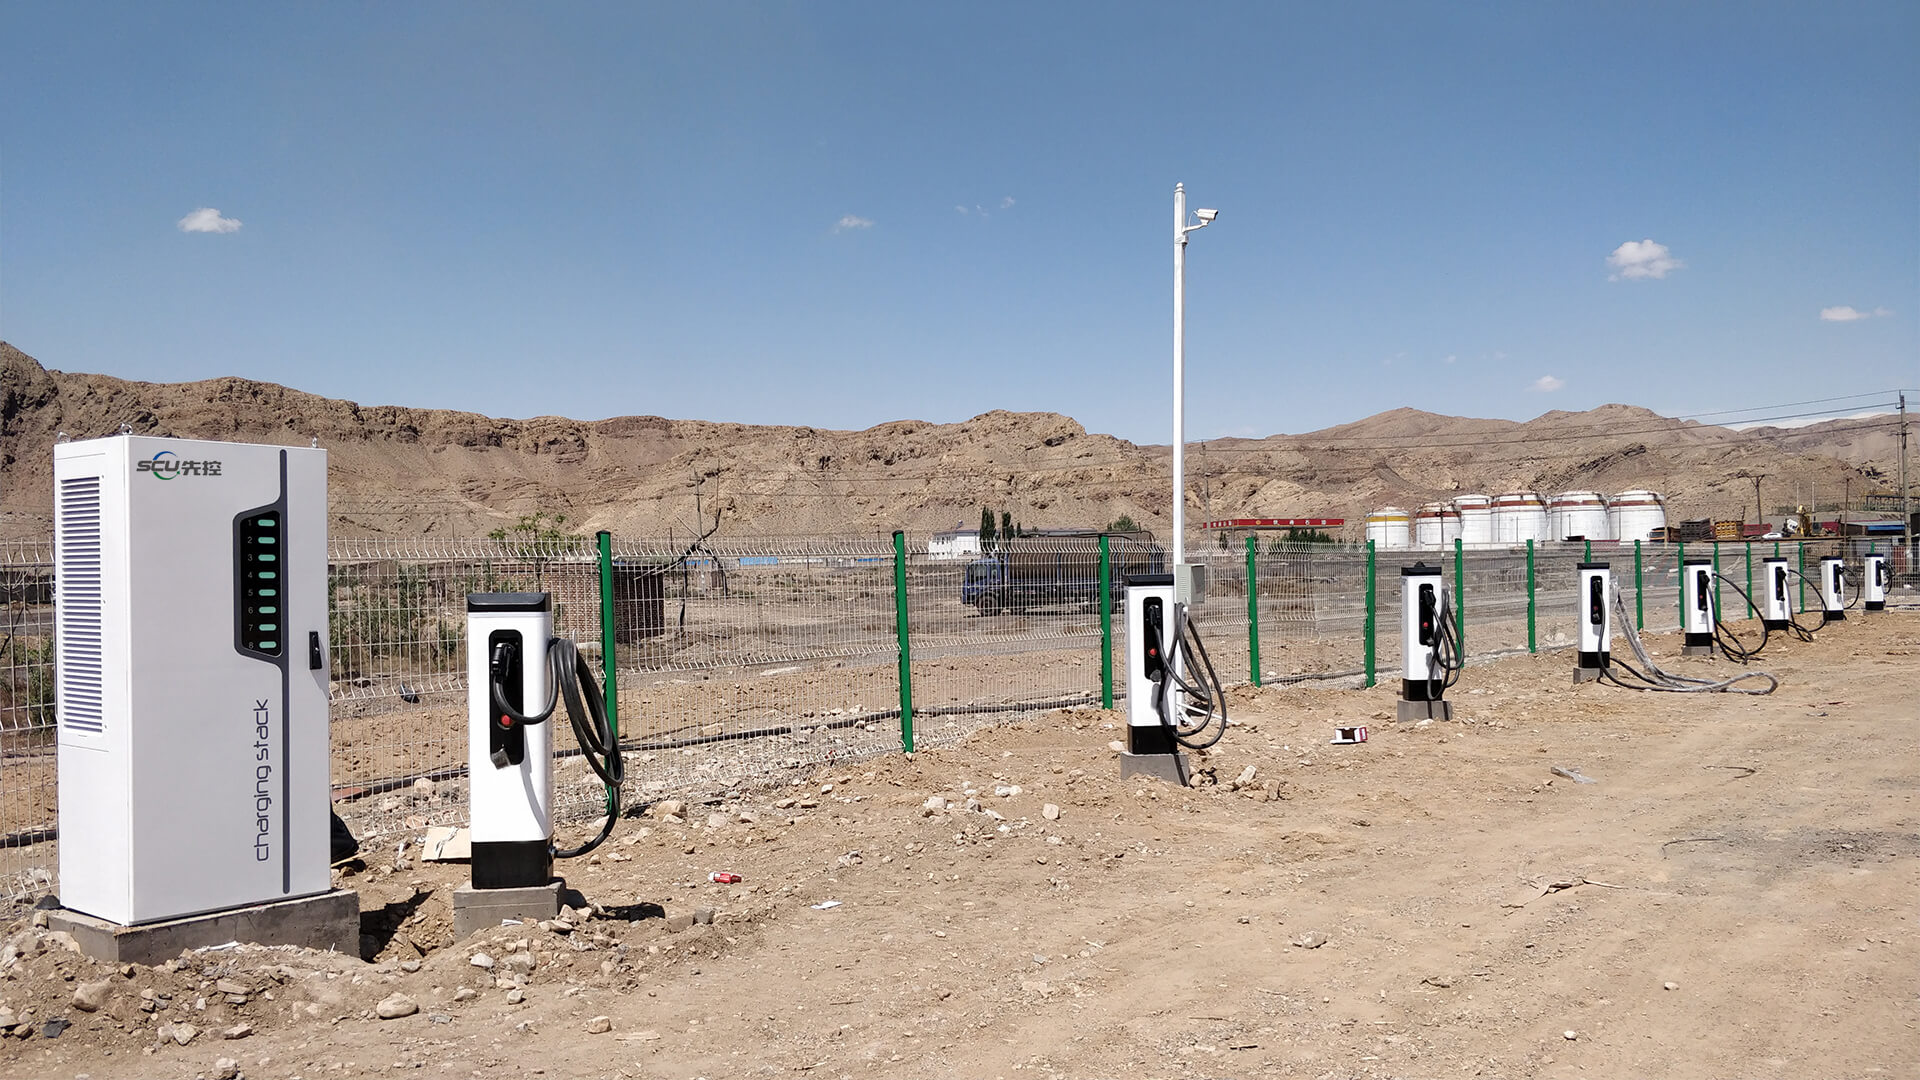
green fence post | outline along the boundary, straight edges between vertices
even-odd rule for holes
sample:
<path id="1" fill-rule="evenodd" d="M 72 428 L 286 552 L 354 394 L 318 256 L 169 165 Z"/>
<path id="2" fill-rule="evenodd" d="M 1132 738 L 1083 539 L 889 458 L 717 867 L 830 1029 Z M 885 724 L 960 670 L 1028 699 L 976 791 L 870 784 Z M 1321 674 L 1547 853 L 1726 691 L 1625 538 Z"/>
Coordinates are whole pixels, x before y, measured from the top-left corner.
<path id="1" fill-rule="evenodd" d="M 1464 547 L 1462 538 L 1455 538 L 1455 594 L 1453 607 L 1456 619 L 1456 634 L 1460 658 L 1463 662 L 1467 655 L 1464 633 Z"/>
<path id="2" fill-rule="evenodd" d="M 1584 550 L 1583 561 L 1589 562 L 1593 562 L 1592 553 L 1592 542 L 1589 540 L 1584 543 Z"/>
<path id="3" fill-rule="evenodd" d="M 1099 579 L 1100 601 L 1102 705 L 1104 709 L 1111 710 L 1114 706 L 1113 683 L 1112 596 L 1112 571 L 1110 553 L 1110 538 L 1104 534 L 1099 537 Z"/>
<path id="4" fill-rule="evenodd" d="M 1805 542 L 1798 542 L 1798 563 L 1799 575 L 1798 598 L 1798 611 L 1803 613 L 1807 610 L 1806 605 L 1806 579 L 1805 575 L 1806 565 Z"/>
<path id="5" fill-rule="evenodd" d="M 1645 629 L 1644 602 L 1644 582 L 1642 552 L 1642 542 L 1636 538 L 1634 542 L 1634 573 L 1636 600 L 1636 629 L 1641 631 Z"/>
<path id="6" fill-rule="evenodd" d="M 1248 635 L 1250 674 L 1252 684 L 1257 687 L 1262 686 L 1261 666 L 1258 635 L 1259 621 L 1256 574 L 1257 537 L 1249 534 L 1246 541 L 1246 571 L 1248 614 Z"/>
<path id="7" fill-rule="evenodd" d="M 1720 574 L 1721 570 L 1720 556 L 1721 542 L 1716 539 L 1713 549 L 1712 566 L 1714 577 L 1714 601 L 1713 614 L 1716 620 L 1724 619 L 1724 609 L 1722 585 Z"/>
<path id="8" fill-rule="evenodd" d="M 1531 654 L 1537 652 L 1536 629 L 1536 612 L 1535 541 L 1529 538 L 1526 542 L 1527 635 L 1528 649 Z"/>
<path id="9" fill-rule="evenodd" d="M 914 748 L 912 712 L 911 659 L 909 632 L 909 612 L 907 594 L 905 537 L 903 531 L 895 531 L 893 535 L 895 558 L 894 576 L 897 637 L 899 660 L 898 674 L 902 744 L 904 753 L 912 753 Z"/>
<path id="10" fill-rule="evenodd" d="M 1746 540 L 1745 545 L 1746 579 L 1747 585 L 1746 589 L 1748 613 L 1747 619 L 1753 619 L 1757 613 L 1752 601 L 1754 593 L 1752 540 Z"/>
<path id="11" fill-rule="evenodd" d="M 616 631 L 611 543 L 611 533 L 603 530 L 597 534 L 600 575 L 601 639 L 603 667 L 603 692 L 606 717 L 612 745 L 617 747 L 619 739 L 616 666 Z M 617 813 L 619 808 L 610 805 L 609 813 Z"/>
<path id="12" fill-rule="evenodd" d="M 1680 627 L 1684 629 L 1686 621 L 1684 581 L 1680 581 L 1684 574 L 1686 544 L 1680 541 L 1677 545 L 1676 564 L 1676 580 L 1680 582 L 1681 586 L 1677 592 L 1676 601 Z"/>
<path id="13" fill-rule="evenodd" d="M 1364 655 L 1365 687 L 1372 688 L 1376 683 L 1376 620 L 1377 610 L 1376 587 L 1376 542 L 1369 539 L 1366 543 L 1365 594 L 1365 609 L 1363 633 L 1364 643 Z"/>

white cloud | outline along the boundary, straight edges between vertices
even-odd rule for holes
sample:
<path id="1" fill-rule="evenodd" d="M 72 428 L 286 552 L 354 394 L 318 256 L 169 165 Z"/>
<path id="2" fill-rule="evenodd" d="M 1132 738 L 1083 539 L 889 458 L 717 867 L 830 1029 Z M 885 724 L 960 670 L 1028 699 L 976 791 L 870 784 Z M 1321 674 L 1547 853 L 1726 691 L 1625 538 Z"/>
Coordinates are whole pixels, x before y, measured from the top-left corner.
<path id="1" fill-rule="evenodd" d="M 1000 205 L 1000 209 L 1008 209 L 1014 206 L 1016 201 L 1011 195 L 1002 198 Z"/>
<path id="2" fill-rule="evenodd" d="M 176 223 L 180 231 L 188 233 L 210 233 L 223 234 L 238 231 L 242 226 L 242 222 L 236 219 L 223 217 L 217 209 L 204 207 L 195 209 Z"/>
<path id="3" fill-rule="evenodd" d="M 843 216 L 836 224 L 833 231 L 837 233 L 843 231 L 855 229 L 869 229 L 874 225 L 874 221 L 854 215 L 850 214 Z"/>
<path id="4" fill-rule="evenodd" d="M 1448 364 L 1453 364 L 1457 362 L 1457 354 L 1449 354 L 1444 358 L 1443 363 Z"/>
<path id="5" fill-rule="evenodd" d="M 1607 264 L 1616 271 L 1608 280 L 1662 279 L 1672 271 L 1686 266 L 1683 261 L 1672 256 L 1667 246 L 1648 239 L 1636 242 L 1631 241 L 1621 244 L 1607 257 Z"/>
<path id="6" fill-rule="evenodd" d="M 1822 308 L 1819 315 L 1821 321 L 1847 322 L 1876 317 L 1884 317 L 1892 314 L 1888 308 L 1878 307 L 1864 312 L 1849 305 Z"/>
<path id="7" fill-rule="evenodd" d="M 954 208 L 956 212 L 962 215 L 970 214 L 970 211 L 968 207 L 964 205 L 960 205 L 956 204 Z"/>
<path id="8" fill-rule="evenodd" d="M 1563 379 L 1550 375 L 1544 375 L 1530 385 L 1529 390 L 1536 392 L 1553 392 L 1563 388 L 1566 384 Z"/>

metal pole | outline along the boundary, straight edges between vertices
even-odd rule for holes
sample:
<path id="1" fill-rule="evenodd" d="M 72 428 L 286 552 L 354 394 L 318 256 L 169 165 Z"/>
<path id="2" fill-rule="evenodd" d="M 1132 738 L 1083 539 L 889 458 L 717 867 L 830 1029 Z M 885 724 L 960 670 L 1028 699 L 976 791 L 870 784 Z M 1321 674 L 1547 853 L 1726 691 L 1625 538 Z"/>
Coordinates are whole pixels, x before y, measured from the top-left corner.
<path id="1" fill-rule="evenodd" d="M 1099 569 L 1101 648 L 1102 707 L 1109 710 L 1113 709 L 1113 662 L 1112 617 L 1112 571 L 1110 553 L 1110 538 L 1104 534 L 1099 537 Z"/>
<path id="2" fill-rule="evenodd" d="M 904 753 L 912 753 L 914 749 L 912 707 L 911 662 L 904 531 L 895 531 L 893 535 L 895 559 L 894 574 L 898 659 L 898 677 L 902 744 Z"/>
<path id="3" fill-rule="evenodd" d="M 616 664 L 616 630 L 611 542 L 611 532 L 602 530 L 597 535 L 601 584 L 601 637 L 603 669 L 603 696 L 611 745 L 618 747 L 618 720 Z M 609 812 L 617 812 L 618 807 L 610 807 Z"/>
<path id="4" fill-rule="evenodd" d="M 1806 612 L 1806 582 L 1805 573 L 1806 565 L 1805 542 L 1801 540 L 1798 544 L 1798 568 L 1799 572 L 1798 601 L 1798 611 L 1802 613 Z"/>
<path id="5" fill-rule="evenodd" d="M 1526 542 L 1527 633 L 1528 649 L 1530 653 L 1537 652 L 1536 625 L 1537 606 L 1535 567 L 1535 541 L 1529 538 Z"/>
<path id="6" fill-rule="evenodd" d="M 1369 539 L 1366 543 L 1366 563 L 1365 580 L 1364 655 L 1365 687 L 1373 687 L 1376 683 L 1376 633 L 1377 623 L 1376 562 L 1376 542 Z"/>
<path id="7" fill-rule="evenodd" d="M 1716 620 L 1725 620 L 1721 571 L 1721 563 L 1720 559 L 1721 543 L 1718 539 L 1714 542 L 1712 559 L 1714 598 L 1713 614 Z"/>
<path id="8" fill-rule="evenodd" d="M 1252 684 L 1257 687 L 1262 686 L 1262 679 L 1258 632 L 1259 624 L 1256 572 L 1257 535 L 1251 533 L 1246 539 L 1246 567 L 1249 658 Z"/>
<path id="9" fill-rule="evenodd" d="M 1754 593 L 1752 540 L 1748 540 L 1745 544 L 1745 556 L 1746 570 L 1748 619 L 1753 619 L 1757 613 L 1752 601 Z"/>
<path id="10" fill-rule="evenodd" d="M 1460 659 L 1463 663 L 1467 655 L 1464 632 L 1464 548 L 1462 538 L 1455 537 L 1455 594 L 1453 600 L 1453 608 L 1456 619 L 1456 636 Z"/>
<path id="11" fill-rule="evenodd" d="M 1172 437 L 1173 500 L 1172 511 L 1172 562 L 1177 565 L 1185 561 L 1184 458 L 1184 251 L 1187 241 L 1184 185 L 1177 183 L 1174 199 L 1174 291 L 1173 314 Z"/>
<path id="12" fill-rule="evenodd" d="M 1680 584 L 1676 597 L 1676 601 L 1680 627 L 1684 630 L 1686 619 L 1684 577 L 1685 571 L 1685 541 L 1677 543 L 1676 564 L 1677 573 L 1675 578 Z"/>
<path id="13" fill-rule="evenodd" d="M 1905 395 L 1903 391 L 1899 396 L 1899 431 L 1901 504 L 1904 572 L 1911 574 L 1912 570 L 1912 513 L 1909 503 L 1909 494 L 1907 472 L 1907 454 L 1908 436 Z"/>
<path id="14" fill-rule="evenodd" d="M 1644 630 L 1645 626 L 1644 603 L 1644 582 L 1641 541 L 1637 539 L 1634 542 L 1634 564 L 1636 612 L 1636 629 Z"/>

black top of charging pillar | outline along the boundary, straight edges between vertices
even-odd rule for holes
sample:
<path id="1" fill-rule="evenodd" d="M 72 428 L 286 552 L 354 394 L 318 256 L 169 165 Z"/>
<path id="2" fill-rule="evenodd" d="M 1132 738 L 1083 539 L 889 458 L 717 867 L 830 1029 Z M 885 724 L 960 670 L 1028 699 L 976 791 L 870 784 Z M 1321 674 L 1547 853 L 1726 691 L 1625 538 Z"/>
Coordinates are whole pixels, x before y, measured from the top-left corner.
<path id="1" fill-rule="evenodd" d="M 543 592 L 518 592 L 514 593 L 469 593 L 467 600 L 468 613 L 483 612 L 546 612 L 552 609 L 551 594 Z"/>
<path id="2" fill-rule="evenodd" d="M 1424 576 L 1442 576 L 1443 570 L 1439 567 L 1430 567 L 1422 563 L 1418 562 L 1412 566 L 1401 568 L 1401 577 Z"/>
<path id="3" fill-rule="evenodd" d="M 1577 565 L 1577 569 L 1582 571 L 1591 570 L 1610 570 L 1610 562 L 1582 562 Z"/>
<path id="4" fill-rule="evenodd" d="M 1688 566 L 1708 566 L 1712 565 L 1712 560 L 1707 558 L 1701 558 L 1697 559 L 1691 558 L 1683 560 L 1683 565 Z"/>
<path id="5" fill-rule="evenodd" d="M 1125 584 L 1132 586 L 1173 586 L 1175 577 L 1169 573 L 1142 573 L 1126 575 Z"/>

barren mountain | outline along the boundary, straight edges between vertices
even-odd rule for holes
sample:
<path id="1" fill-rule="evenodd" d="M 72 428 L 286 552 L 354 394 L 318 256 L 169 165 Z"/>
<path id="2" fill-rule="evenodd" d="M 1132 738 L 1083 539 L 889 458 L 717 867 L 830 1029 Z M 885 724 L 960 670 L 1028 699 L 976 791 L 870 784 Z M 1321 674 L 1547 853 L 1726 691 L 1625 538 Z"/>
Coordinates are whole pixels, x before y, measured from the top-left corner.
<path id="1" fill-rule="evenodd" d="M 0 341 L 0 535 L 37 538 L 51 532 L 51 447 L 60 433 L 83 439 L 119 432 L 302 445 L 315 438 L 330 451 L 333 530 L 340 536 L 477 536 L 537 509 L 566 514 L 569 528 L 635 537 L 683 534 L 718 513 L 722 535 L 880 534 L 900 527 L 919 534 L 978 522 L 981 506 L 1006 511 L 1029 528 L 1099 526 L 1123 514 L 1164 534 L 1170 506 L 1168 449 L 1094 434 L 1060 414 L 994 411 L 951 425 L 902 420 L 855 432 L 635 416 L 585 422 L 556 417 L 498 419 L 466 412 L 361 405 L 235 377 L 166 385 L 55 371 Z M 1669 419 L 1637 407 L 1610 404 L 1584 413 L 1551 412 L 1526 422 L 1447 417 L 1404 408 L 1313 433 L 1195 443 L 1188 454 L 1190 517 L 1337 516 L 1357 525 L 1370 509 L 1388 502 L 1404 506 L 1464 492 L 1655 489 L 1668 495 L 1674 517 L 1753 517 L 1753 474 L 1762 474 L 1766 507 L 1891 490 L 1898 454 L 1891 419 L 1836 421 L 1804 428 L 1734 430 Z"/>

